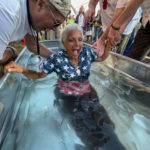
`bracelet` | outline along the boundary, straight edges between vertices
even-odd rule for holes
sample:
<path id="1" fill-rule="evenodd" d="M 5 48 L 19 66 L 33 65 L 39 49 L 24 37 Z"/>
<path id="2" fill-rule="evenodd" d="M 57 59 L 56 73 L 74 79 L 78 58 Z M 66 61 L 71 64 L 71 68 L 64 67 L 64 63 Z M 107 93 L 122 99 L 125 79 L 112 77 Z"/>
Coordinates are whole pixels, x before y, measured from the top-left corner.
<path id="1" fill-rule="evenodd" d="M 120 27 L 117 27 L 113 26 L 113 24 L 110 26 L 115 30 L 117 31 L 120 30 Z"/>

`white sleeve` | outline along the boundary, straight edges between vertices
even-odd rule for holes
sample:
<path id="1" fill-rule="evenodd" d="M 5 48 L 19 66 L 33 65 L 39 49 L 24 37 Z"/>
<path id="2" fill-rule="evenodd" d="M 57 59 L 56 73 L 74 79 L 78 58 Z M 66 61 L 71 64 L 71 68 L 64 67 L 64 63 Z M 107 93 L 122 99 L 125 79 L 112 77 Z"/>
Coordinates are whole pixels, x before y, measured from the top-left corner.
<path id="1" fill-rule="evenodd" d="M 6 48 L 10 41 L 11 37 L 11 34 L 12 36 L 14 29 L 15 31 L 16 25 L 15 27 L 14 21 L 11 16 L 6 10 L 1 7 L 0 8 L 0 59 L 2 59 L 3 55 L 4 52 Z"/>
<path id="2" fill-rule="evenodd" d="M 118 0 L 117 3 L 116 8 L 123 8 L 127 6 L 129 1 L 131 0 Z"/>

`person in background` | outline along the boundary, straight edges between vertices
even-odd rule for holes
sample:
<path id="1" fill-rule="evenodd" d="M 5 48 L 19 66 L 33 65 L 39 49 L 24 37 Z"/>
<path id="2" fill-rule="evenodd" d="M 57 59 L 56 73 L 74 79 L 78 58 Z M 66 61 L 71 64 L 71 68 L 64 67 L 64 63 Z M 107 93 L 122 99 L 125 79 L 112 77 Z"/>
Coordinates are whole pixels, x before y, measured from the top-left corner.
<path id="1" fill-rule="evenodd" d="M 137 60 L 142 61 L 142 60 L 144 56 L 146 52 L 147 53 L 150 48 L 150 21 L 146 24 L 145 28 L 142 24 L 138 32 L 137 33 L 136 38 L 135 36 L 134 42 L 128 55 L 131 58 Z"/>
<path id="2" fill-rule="evenodd" d="M 67 20 L 67 24 L 70 24 L 75 22 L 74 15 L 69 15 L 69 16 Z"/>
<path id="3" fill-rule="evenodd" d="M 101 9 L 100 8 L 101 13 L 102 23 L 102 27 L 104 32 L 100 38 L 93 44 L 93 46 L 97 46 L 97 51 L 98 55 L 105 59 L 104 56 L 108 56 L 109 55 L 105 55 L 104 49 L 106 45 L 106 41 L 109 42 L 107 39 L 109 30 L 111 28 L 113 28 L 112 22 L 113 24 L 114 20 L 116 20 L 123 10 L 124 10 L 128 3 L 128 1 L 120 0 L 114 0 L 110 1 L 104 0 L 105 1 L 99 0 Z M 125 48 L 128 42 L 130 36 L 135 26 L 139 20 L 139 16 L 134 16 L 136 17 L 132 19 L 132 17 L 123 24 L 122 25 L 119 29 L 119 32 L 123 34 L 123 38 L 121 43 L 114 49 L 113 50 L 121 54 L 123 54 Z M 87 12 L 86 11 L 86 15 L 87 21 L 94 13 L 95 15 L 95 8 L 98 2 L 98 0 L 97 1 L 93 0 L 90 0 L 89 4 L 89 8 Z"/>
<path id="4" fill-rule="evenodd" d="M 102 26 L 101 28 L 102 24 L 101 19 L 100 10 L 98 10 L 97 14 L 94 21 L 94 34 L 93 41 L 96 42 L 98 40 L 100 33 Z"/>
<path id="5" fill-rule="evenodd" d="M 60 40 L 60 35 L 61 25 L 59 26 L 54 30 L 50 30 L 50 40 Z"/>
<path id="6" fill-rule="evenodd" d="M 87 23 L 86 38 L 86 40 L 84 41 L 88 42 L 92 42 L 92 37 L 93 39 L 92 33 L 93 25 L 94 21 L 92 17 L 91 20 L 88 22 Z"/>
<path id="7" fill-rule="evenodd" d="M 82 150 L 87 150 L 87 149 L 91 150 L 106 147 L 104 148 L 108 149 L 113 146 L 114 150 L 125 150 L 124 146 L 120 143 L 114 131 L 114 126 L 103 106 L 99 103 L 99 99 L 95 90 L 90 84 L 88 79 L 90 72 L 91 64 L 95 61 L 100 61 L 95 51 L 89 47 L 83 46 L 83 33 L 82 28 L 78 25 L 73 23 L 66 26 L 63 31 L 61 36 L 61 40 L 64 48 L 59 51 L 55 52 L 44 62 L 43 67 L 43 72 L 36 72 L 12 62 L 5 67 L 5 72 L 18 72 L 23 74 L 30 79 L 36 79 L 41 78 L 46 76 L 52 72 L 56 72 L 58 76 L 57 85 L 54 92 L 56 97 L 55 104 L 60 110 L 61 114 L 65 113 L 64 117 L 68 116 L 72 126 L 83 143 Z"/>
<path id="8" fill-rule="evenodd" d="M 16 0 L 10 1 L 12 0 L 5 1 L 7 0 L 1 0 L 0 3 L 0 62 L 1 68 L 8 62 L 14 58 L 16 58 L 16 54 L 12 48 L 8 47 L 7 47 L 10 42 L 15 41 L 22 40 L 20 39 L 24 38 L 27 48 L 32 52 L 36 54 L 40 55 L 44 57 L 48 57 L 53 52 L 41 44 L 37 45 L 38 36 L 38 32 L 44 30 L 51 30 L 49 29 L 55 30 L 65 19 L 68 15 L 70 11 L 70 0 L 60 0 L 59 2 L 56 0 Z M 38 49 L 38 51 L 37 52 L 37 47 L 41 48 L 40 49 L 40 54 Z M 1 72 L 3 72 L 3 69 L 1 69 Z"/>
<path id="9" fill-rule="evenodd" d="M 84 9 L 85 11 L 84 6 L 81 6 L 79 10 L 79 13 L 75 13 L 78 14 L 76 16 L 75 23 L 76 23 L 82 28 L 84 37 L 83 40 L 85 41 L 86 34 L 87 26 L 87 22 L 85 18 L 85 16 Z"/>

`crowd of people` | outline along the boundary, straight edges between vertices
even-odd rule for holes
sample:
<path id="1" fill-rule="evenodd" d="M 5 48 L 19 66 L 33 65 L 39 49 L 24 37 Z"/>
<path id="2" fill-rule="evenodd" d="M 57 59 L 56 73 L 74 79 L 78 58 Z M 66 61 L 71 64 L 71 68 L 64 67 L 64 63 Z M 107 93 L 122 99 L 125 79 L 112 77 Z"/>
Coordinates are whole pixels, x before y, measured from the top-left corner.
<path id="1" fill-rule="evenodd" d="M 60 34 L 64 27 L 69 24 L 74 23 L 76 23 L 82 28 L 84 37 L 82 41 L 92 44 L 97 47 L 97 53 L 98 53 L 100 57 L 103 53 L 105 45 L 105 40 L 106 42 L 109 36 L 109 30 L 113 29 L 116 30 L 112 24 L 115 20 L 117 20 L 119 16 L 125 9 L 129 2 L 130 1 L 115 0 L 111 1 L 107 1 L 107 3 L 104 1 L 96 1 L 90 0 L 89 3 L 89 7 L 86 11 L 84 7 L 85 6 L 81 6 L 78 12 L 71 4 L 71 8 L 72 12 L 74 12 L 69 14 L 66 19 L 61 26 L 58 27 L 56 31 L 50 31 L 50 38 L 51 40 L 60 39 Z M 143 15 L 143 11 L 141 7 L 139 7 L 133 16 L 131 16 L 119 27 L 119 31 L 117 27 L 117 29 L 121 35 L 121 41 L 120 41 L 116 43 L 111 42 L 112 46 L 112 51 L 132 58 L 138 60 L 143 60 L 144 57 L 149 48 L 149 38 L 144 39 L 144 40 L 143 44 L 137 44 L 139 43 L 139 39 L 143 36 L 148 35 L 149 31 L 149 23 L 147 23 L 146 27 L 143 27 L 142 23 Z M 100 6 L 100 11 L 99 9 L 96 13 L 95 8 L 98 2 L 99 2 Z"/>
<path id="2" fill-rule="evenodd" d="M 81 6 L 78 12 L 73 6 L 72 4 L 71 7 L 72 13 L 70 13 L 66 19 L 63 23 L 63 24 L 58 27 L 56 31 L 50 31 L 43 33 L 46 35 L 45 37 L 46 41 L 48 39 L 53 40 L 60 39 L 60 33 L 58 36 L 58 32 L 61 33 L 65 26 L 69 24 L 76 23 L 81 27 L 82 27 L 83 31 L 84 38 L 83 41 L 85 42 L 89 42 L 91 43 L 96 42 L 96 41 L 100 35 L 100 32 L 102 28 L 101 16 L 100 15 L 100 10 L 97 12 L 96 16 L 92 17 L 91 16 L 91 20 L 87 22 L 85 16 L 85 10 L 84 6 Z M 48 35 L 49 33 L 49 37 L 47 37 L 47 33 Z"/>

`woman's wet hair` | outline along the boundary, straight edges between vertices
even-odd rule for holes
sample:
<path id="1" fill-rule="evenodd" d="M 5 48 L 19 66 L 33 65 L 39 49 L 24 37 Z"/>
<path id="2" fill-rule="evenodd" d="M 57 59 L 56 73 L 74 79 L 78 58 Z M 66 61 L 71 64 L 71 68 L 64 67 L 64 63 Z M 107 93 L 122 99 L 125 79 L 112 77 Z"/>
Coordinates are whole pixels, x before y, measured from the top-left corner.
<path id="1" fill-rule="evenodd" d="M 68 36 L 71 31 L 78 30 L 81 34 L 83 39 L 83 33 L 82 29 L 78 24 L 74 23 L 71 24 L 68 24 L 63 30 L 61 34 L 61 41 L 62 43 L 66 41 L 64 40 L 66 40 Z"/>

